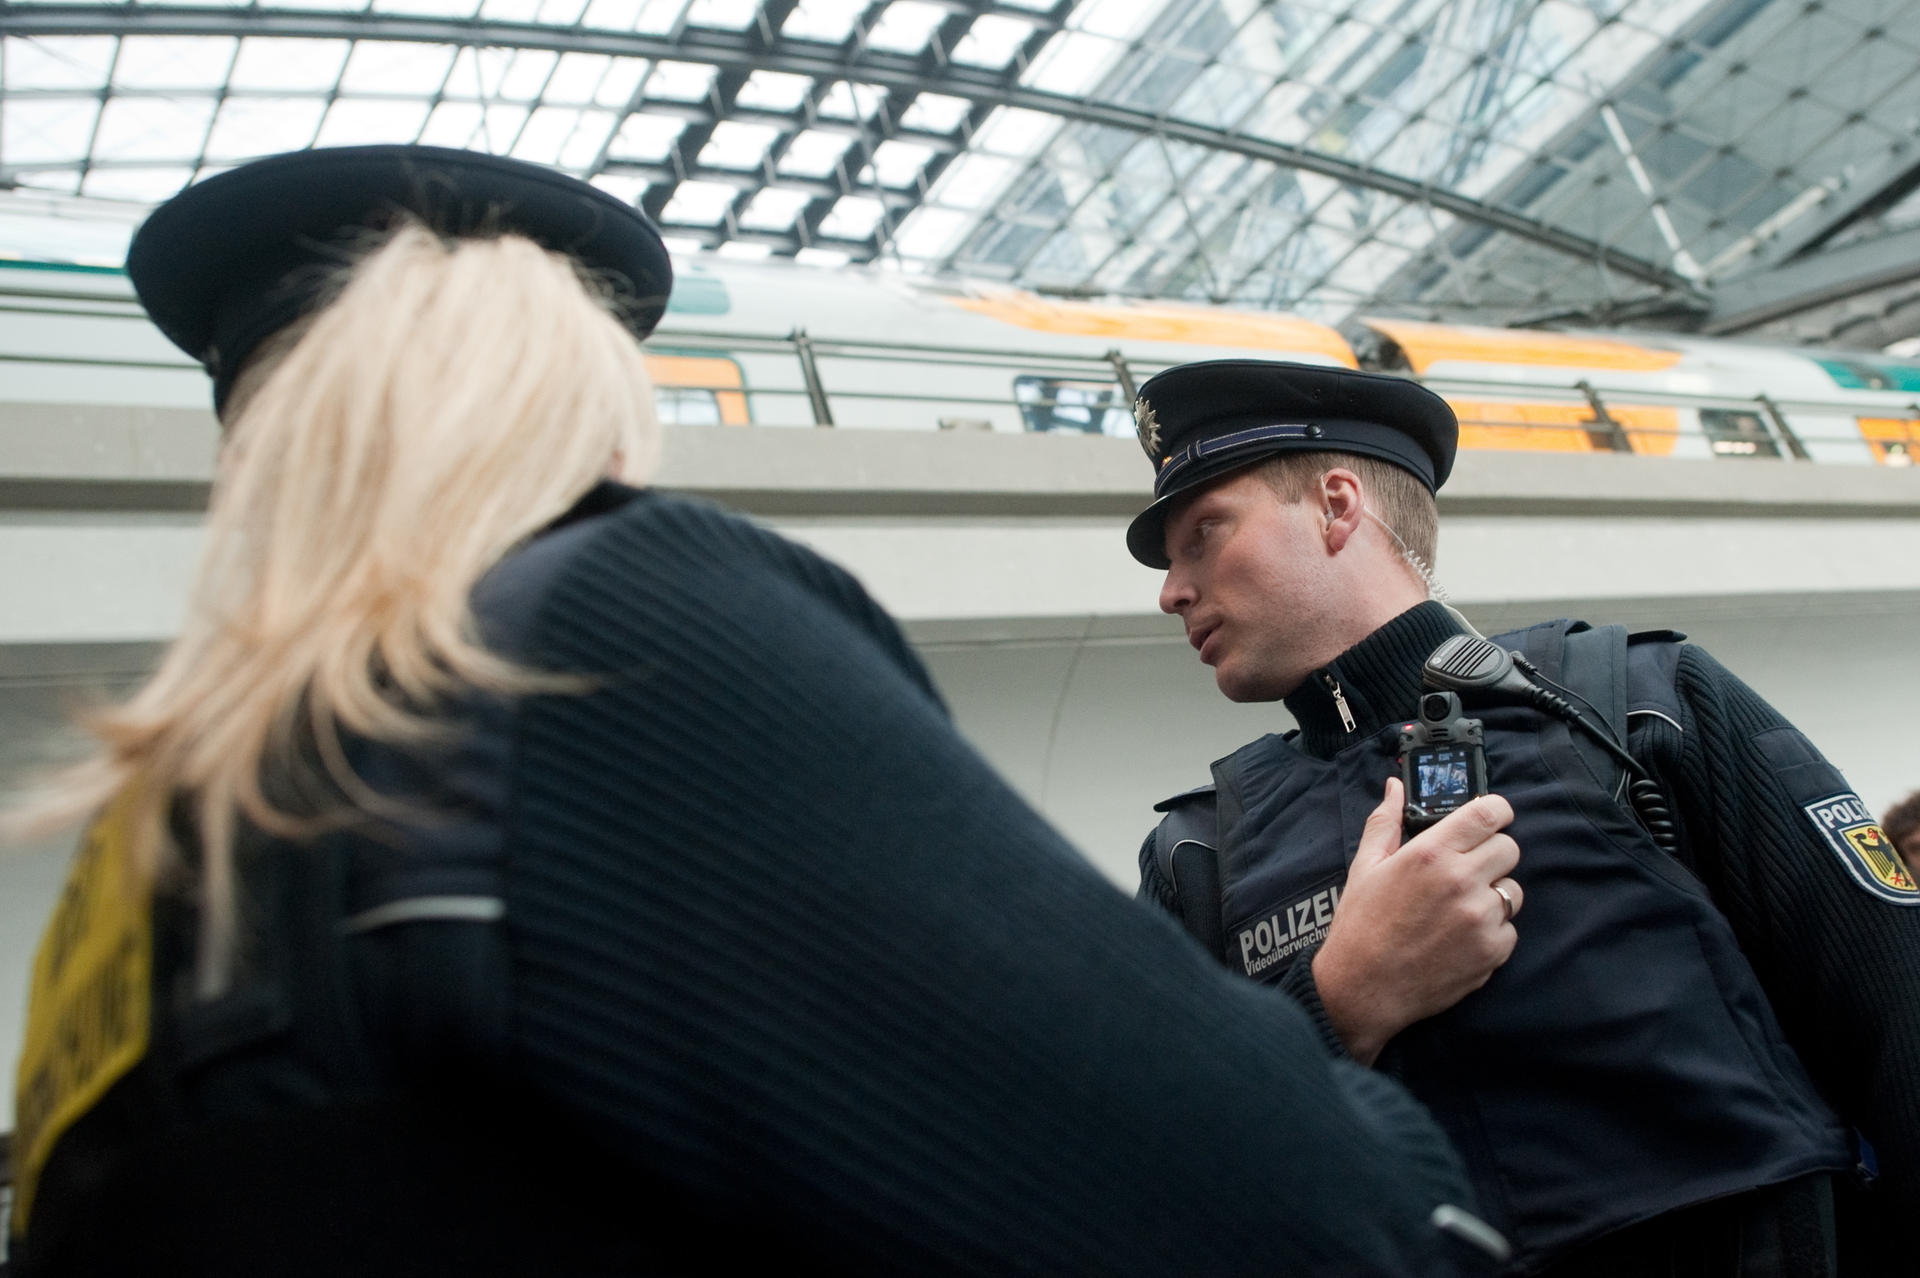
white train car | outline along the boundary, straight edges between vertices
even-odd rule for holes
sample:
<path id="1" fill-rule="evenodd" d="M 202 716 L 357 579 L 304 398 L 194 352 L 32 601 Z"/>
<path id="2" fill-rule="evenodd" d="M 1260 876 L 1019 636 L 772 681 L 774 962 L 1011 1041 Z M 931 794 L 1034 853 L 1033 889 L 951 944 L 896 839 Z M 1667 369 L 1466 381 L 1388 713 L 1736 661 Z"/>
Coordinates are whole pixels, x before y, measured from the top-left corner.
<path id="1" fill-rule="evenodd" d="M 1663 456 L 1906 465 L 1920 448 L 1920 368 L 1869 353 L 1776 348 L 1696 337 L 1473 328 L 1385 318 L 1365 318 L 1343 332 L 1299 317 L 1168 302 L 1090 302 L 1054 299 L 1000 286 L 873 273 L 833 272 L 705 257 L 680 263 L 672 304 L 648 350 L 665 417 L 688 424 L 1131 433 L 1129 403 L 1138 384 L 1170 364 L 1213 358 L 1269 358 L 1383 370 L 1420 379 L 1448 398 L 1461 418 L 1463 448 L 1632 452 Z M 145 322 L 121 271 L 53 263 L 0 262 L 0 376 L 10 401 L 204 407 L 207 391 L 198 370 Z"/>

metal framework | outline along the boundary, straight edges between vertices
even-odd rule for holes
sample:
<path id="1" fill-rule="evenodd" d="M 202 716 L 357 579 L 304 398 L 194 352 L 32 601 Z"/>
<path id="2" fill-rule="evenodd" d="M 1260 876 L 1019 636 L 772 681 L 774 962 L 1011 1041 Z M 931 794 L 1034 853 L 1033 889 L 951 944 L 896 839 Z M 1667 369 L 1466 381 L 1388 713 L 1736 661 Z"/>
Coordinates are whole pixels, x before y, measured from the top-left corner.
<path id="1" fill-rule="evenodd" d="M 226 122 L 286 116 L 284 137 L 256 126 L 262 151 L 340 140 L 431 139 L 446 119 L 470 130 L 456 142 L 552 161 L 639 203 L 684 248 L 975 275 L 1065 293 L 1170 296 L 1300 311 L 1336 322 L 1373 309 L 1499 322 L 1653 317 L 1722 329 L 1770 322 L 1906 276 L 1861 249 L 1828 259 L 1862 223 L 1892 234 L 1911 221 L 1900 197 L 1920 182 L 1907 122 L 1920 117 L 1920 45 L 1889 0 L 1309 0 L 1281 7 L 1243 0 L 383 0 L 316 0 L 328 9 L 14 2 L 0 4 L 0 187 L 147 200 L 236 158 Z M 303 44 L 351 65 L 280 87 L 236 75 L 250 51 Z M 374 47 L 403 48 L 437 68 L 386 88 L 362 66 Z M 131 123 L 146 99 L 155 118 L 182 120 L 172 151 Z M 554 86 L 587 62 L 614 68 L 586 95 Z M 192 76 L 169 78 L 166 60 L 212 49 Z M 1824 262 L 1850 266 L 1838 283 L 1820 277 Z"/>

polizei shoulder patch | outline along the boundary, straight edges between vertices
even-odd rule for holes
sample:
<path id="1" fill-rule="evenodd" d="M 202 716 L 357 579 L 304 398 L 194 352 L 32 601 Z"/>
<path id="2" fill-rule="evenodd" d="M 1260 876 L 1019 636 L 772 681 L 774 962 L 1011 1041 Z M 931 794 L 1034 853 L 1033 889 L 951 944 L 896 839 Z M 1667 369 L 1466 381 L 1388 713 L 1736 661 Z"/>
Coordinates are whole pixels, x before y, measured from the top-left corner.
<path id="1" fill-rule="evenodd" d="M 1902 905 L 1920 905 L 1920 888 L 1875 818 L 1858 795 L 1846 792 L 1805 805 L 1803 810 L 1856 882 L 1867 891 L 1885 900 Z"/>

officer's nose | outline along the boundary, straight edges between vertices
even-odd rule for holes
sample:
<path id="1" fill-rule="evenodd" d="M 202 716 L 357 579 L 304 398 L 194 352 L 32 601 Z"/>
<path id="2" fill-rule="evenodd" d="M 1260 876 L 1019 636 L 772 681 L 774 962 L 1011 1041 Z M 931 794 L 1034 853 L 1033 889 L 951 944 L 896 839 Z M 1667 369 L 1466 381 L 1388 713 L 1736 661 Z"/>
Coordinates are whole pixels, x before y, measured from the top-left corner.
<path id="1" fill-rule="evenodd" d="M 1193 602 L 1193 592 L 1182 570 L 1177 566 L 1169 569 L 1164 579 L 1158 602 L 1160 609 L 1166 614 L 1182 614 Z"/>

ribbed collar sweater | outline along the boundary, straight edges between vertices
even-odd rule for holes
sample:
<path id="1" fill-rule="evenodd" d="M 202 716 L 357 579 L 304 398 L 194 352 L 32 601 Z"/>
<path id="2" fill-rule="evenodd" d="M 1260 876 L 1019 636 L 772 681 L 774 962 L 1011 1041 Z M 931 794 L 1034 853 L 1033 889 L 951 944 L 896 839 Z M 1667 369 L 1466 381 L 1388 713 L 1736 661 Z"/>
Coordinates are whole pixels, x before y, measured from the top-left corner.
<path id="1" fill-rule="evenodd" d="M 1324 760 L 1391 723 L 1408 721 L 1417 713 L 1422 667 L 1428 655 L 1447 637 L 1461 632 L 1459 624 L 1440 602 L 1430 600 L 1403 612 L 1332 661 L 1310 673 L 1283 702 L 1301 728 L 1293 744 L 1307 754 Z"/>

